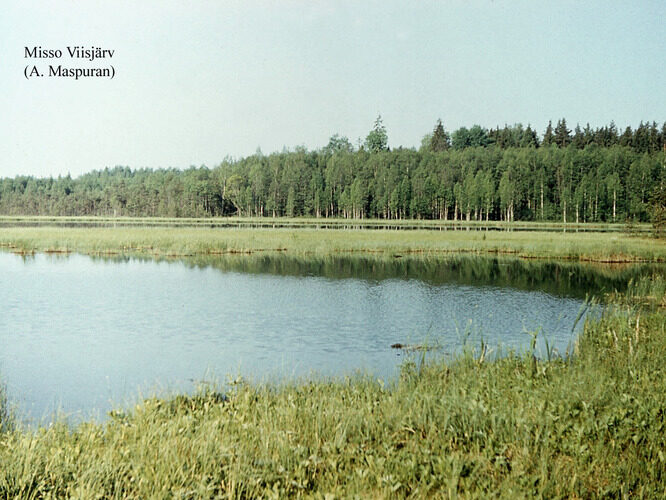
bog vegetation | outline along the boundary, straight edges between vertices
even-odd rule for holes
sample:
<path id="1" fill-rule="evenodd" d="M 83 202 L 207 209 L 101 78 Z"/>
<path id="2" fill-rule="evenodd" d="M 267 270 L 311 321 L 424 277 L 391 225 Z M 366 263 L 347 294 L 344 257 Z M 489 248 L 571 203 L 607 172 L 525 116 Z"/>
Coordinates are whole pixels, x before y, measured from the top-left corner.
<path id="1" fill-rule="evenodd" d="M 343 255 L 357 255 L 396 259 L 413 255 L 437 257 L 459 252 L 494 255 L 503 254 L 527 258 L 560 258 L 572 260 L 614 263 L 627 262 L 664 262 L 666 253 L 666 241 L 653 238 L 649 235 L 636 235 L 619 232 L 608 233 L 590 232 L 450 230 L 417 230 L 405 231 L 366 229 L 345 230 L 306 228 L 241 228 L 113 226 L 111 221 L 111 227 L 4 227 L 0 233 L 0 247 L 19 253 L 47 252 L 52 253 L 76 252 L 94 255 L 122 254 L 161 257 L 203 256 L 234 254 L 266 254 L 277 253 L 305 257 Z"/>
<path id="2" fill-rule="evenodd" d="M 327 146 L 313 152 L 302 148 L 265 155 L 260 152 L 242 159 L 226 159 L 213 168 L 165 169 L 133 169 L 123 167 L 94 171 L 74 179 L 70 177 L 40 179 L 26 176 L 0 180 L 0 214 L 191 217 L 234 215 L 263 217 L 302 216 L 355 218 L 408 219 L 559 221 L 564 223 L 650 221 L 662 232 L 666 221 L 666 125 L 647 124 L 620 132 L 614 124 L 593 130 L 589 126 L 571 131 L 563 118 L 554 128 L 550 124 L 541 139 L 531 127 L 518 125 L 488 130 L 477 125 L 448 134 L 440 121 L 418 149 L 389 148 L 387 131 L 379 117 L 364 143 L 354 147 L 348 139 L 334 134 Z"/>

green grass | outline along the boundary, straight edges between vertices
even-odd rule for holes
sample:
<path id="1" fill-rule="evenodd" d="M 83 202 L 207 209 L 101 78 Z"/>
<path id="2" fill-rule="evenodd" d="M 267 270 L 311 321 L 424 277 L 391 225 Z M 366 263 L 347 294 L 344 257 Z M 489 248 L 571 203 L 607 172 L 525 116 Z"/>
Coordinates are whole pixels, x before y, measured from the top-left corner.
<path id="1" fill-rule="evenodd" d="M 42 252 L 77 252 L 96 255 L 107 254 L 124 254 L 158 256 L 189 256 L 236 253 L 285 252 L 295 255 L 324 255 L 354 253 L 386 255 L 418 254 L 435 256 L 450 253 L 506 254 L 529 258 L 556 258 L 602 262 L 666 262 L 666 240 L 658 240 L 651 237 L 613 233 L 533 231 L 425 230 L 397 231 L 393 230 L 289 228 L 276 229 L 264 228 L 247 228 L 93 227 L 47 227 L 5 227 L 0 230 L 0 247 L 19 253 Z"/>
<path id="2" fill-rule="evenodd" d="M 355 497 L 533 497 L 628 497 L 663 498 L 666 493 L 666 373 L 666 318 L 663 299 L 666 281 L 657 276 L 633 284 L 625 295 L 609 297 L 612 302 L 601 317 L 586 324 L 572 357 L 538 361 L 529 351 L 486 360 L 470 351 L 452 360 L 422 365 L 418 357 L 404 365 L 399 381 L 388 386 L 368 377 L 277 385 L 252 385 L 237 380 L 224 397 L 211 388 L 193 396 L 146 400 L 127 412 L 114 411 L 106 423 L 85 423 L 72 427 L 62 422 L 44 429 L 9 429 L 0 436 L 0 498 L 72 497 L 81 498 L 140 498 Z M 661 300 L 642 300 L 654 294 Z"/>

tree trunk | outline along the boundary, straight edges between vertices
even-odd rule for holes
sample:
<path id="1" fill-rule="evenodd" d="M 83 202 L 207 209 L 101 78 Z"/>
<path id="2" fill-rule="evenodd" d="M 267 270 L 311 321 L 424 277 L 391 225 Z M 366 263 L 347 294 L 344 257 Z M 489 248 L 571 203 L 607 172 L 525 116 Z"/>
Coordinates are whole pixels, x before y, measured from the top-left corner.
<path id="1" fill-rule="evenodd" d="M 544 217 L 544 195 L 543 182 L 541 182 L 541 218 L 543 221 Z"/>

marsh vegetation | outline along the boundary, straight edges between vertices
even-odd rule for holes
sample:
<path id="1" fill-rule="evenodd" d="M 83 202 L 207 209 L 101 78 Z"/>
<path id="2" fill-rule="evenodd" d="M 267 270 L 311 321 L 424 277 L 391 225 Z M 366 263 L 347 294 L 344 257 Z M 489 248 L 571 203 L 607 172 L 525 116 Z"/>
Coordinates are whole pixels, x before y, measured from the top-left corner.
<path id="1" fill-rule="evenodd" d="M 0 234 L 0 247 L 18 253 L 42 252 L 61 253 L 75 252 L 95 255 L 115 254 L 177 257 L 244 253 L 249 254 L 278 252 L 304 256 L 351 254 L 400 257 L 407 255 L 441 256 L 455 253 L 498 254 L 529 258 L 550 258 L 611 263 L 634 262 L 664 262 L 666 253 L 666 240 L 654 238 L 650 236 L 622 233 L 540 231 L 420 230 L 403 231 L 364 229 L 350 229 L 344 230 L 308 228 L 275 228 L 147 227 L 55 227 L 47 225 L 35 227 L 5 227 Z"/>
<path id="2" fill-rule="evenodd" d="M 5 497 L 64 496 L 126 498 L 165 496 L 220 498 L 349 495 L 400 496 L 537 496 L 556 497 L 621 496 L 662 497 L 665 493 L 665 432 L 663 399 L 654 396 L 666 392 L 662 362 L 666 354 L 664 280 L 657 276 L 633 283 L 627 293 L 606 297 L 612 304 L 600 319 L 587 323 L 572 358 L 534 359 L 530 348 L 489 362 L 469 351 L 448 362 L 421 364 L 418 357 L 404 364 L 399 380 L 385 385 L 373 378 L 351 377 L 345 380 L 259 385 L 236 380 L 223 397 L 215 388 L 204 387 L 197 395 L 145 400 L 129 411 L 114 411 L 106 423 L 84 423 L 73 428 L 64 423 L 36 430 L 16 429 L 3 432 L 0 443 L 0 493 Z"/>
<path id="3" fill-rule="evenodd" d="M 660 265 L 666 254 L 663 241 L 621 233 L 602 234 L 546 232 L 333 230 L 320 229 L 109 228 L 3 228 L 0 243 L 29 263 L 44 258 L 39 252 L 56 252 L 50 259 L 67 261 L 69 252 L 92 254 L 90 262 L 129 263 L 155 259 L 164 263 L 190 255 L 187 266 L 195 270 L 256 276 L 295 277 L 304 271 L 326 280 L 391 280 L 406 276 L 434 287 L 450 282 L 467 288 L 487 281 L 516 290 L 543 289 L 546 293 L 580 298 L 589 290 L 600 300 L 599 314 L 587 319 L 568 356 L 538 349 L 542 336 L 537 332 L 522 345 L 493 356 L 480 340 L 450 356 L 426 359 L 423 349 L 405 355 L 397 377 L 382 379 L 370 374 L 260 381 L 234 376 L 226 383 L 202 384 L 197 392 L 148 397 L 130 407 L 119 405 L 105 419 L 74 422 L 60 419 L 45 427 L 27 427 L 2 405 L 3 430 L 0 435 L 0 497 L 78 497 L 137 498 L 168 496 L 228 498 L 303 496 L 438 496 L 659 497 L 666 495 L 664 405 L 657 395 L 666 393 L 663 359 L 666 355 L 666 286 Z M 653 262 L 634 266 L 604 265 L 601 261 Z M 561 257 L 564 261 L 533 260 L 525 257 Z"/>

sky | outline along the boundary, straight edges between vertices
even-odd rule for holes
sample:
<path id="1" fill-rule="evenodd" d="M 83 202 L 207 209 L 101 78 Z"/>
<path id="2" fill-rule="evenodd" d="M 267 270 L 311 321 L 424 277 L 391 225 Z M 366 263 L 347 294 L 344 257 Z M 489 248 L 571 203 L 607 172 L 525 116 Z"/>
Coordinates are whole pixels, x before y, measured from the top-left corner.
<path id="1" fill-rule="evenodd" d="M 487 128 L 517 123 L 530 124 L 542 134 L 549 120 L 599 127 L 614 121 L 620 129 L 647 121 L 666 122 L 666 26 L 663 1 L 537 1 L 533 0 L 363 1 L 198 1 L 3 0 L 0 16 L 0 177 L 77 175 L 118 165 L 134 168 L 182 168 L 217 165 L 226 157 L 239 158 L 254 154 L 258 147 L 266 154 L 301 145 L 313 150 L 325 146 L 333 133 L 347 136 L 353 144 L 363 141 L 380 113 L 392 147 L 418 147 L 440 117 L 448 131 L 477 124 Z M 70 68 L 115 67 L 115 78 L 67 78 L 48 76 L 48 65 Z M 114 57 L 90 62 L 70 59 L 65 48 L 76 45 L 114 50 Z M 63 51 L 60 59 L 25 58 L 26 46 Z M 26 78 L 23 72 L 34 65 L 47 76 Z"/>

